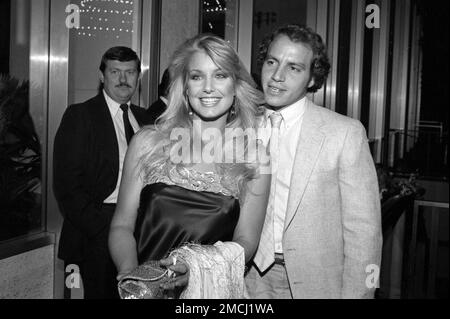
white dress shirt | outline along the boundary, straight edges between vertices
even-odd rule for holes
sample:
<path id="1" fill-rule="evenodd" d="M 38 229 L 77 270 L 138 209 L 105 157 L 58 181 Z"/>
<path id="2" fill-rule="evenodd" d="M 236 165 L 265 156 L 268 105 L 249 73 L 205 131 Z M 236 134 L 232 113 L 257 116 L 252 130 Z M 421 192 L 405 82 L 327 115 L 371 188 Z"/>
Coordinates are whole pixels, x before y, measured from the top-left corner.
<path id="1" fill-rule="evenodd" d="M 111 98 L 108 95 L 104 90 L 103 92 L 104 96 L 110 112 L 113 122 L 115 130 L 118 143 L 119 159 L 119 166 L 118 177 L 116 186 L 114 190 L 104 201 L 104 203 L 116 203 L 122 174 L 124 160 L 128 145 L 126 139 L 123 120 L 123 112 L 120 108 L 120 104 L 115 101 Z M 131 125 L 135 133 L 140 129 L 140 127 L 135 118 L 129 107 L 128 109 L 128 114 Z M 130 106 L 131 102 L 127 102 L 128 106 Z"/>
<path id="2" fill-rule="evenodd" d="M 282 115 L 282 122 L 280 127 L 278 144 L 279 150 L 278 154 L 270 154 L 277 157 L 276 186 L 273 198 L 269 198 L 269 202 L 268 209 L 274 206 L 274 231 L 275 253 L 283 253 L 282 241 L 284 229 L 284 224 L 288 200 L 293 164 L 296 152 L 303 120 L 303 116 L 306 106 L 306 96 L 304 98 L 285 108 L 278 112 Z M 275 111 L 267 109 L 265 115 L 265 136 L 260 136 L 267 148 L 271 131 L 271 123 L 269 117 Z"/>

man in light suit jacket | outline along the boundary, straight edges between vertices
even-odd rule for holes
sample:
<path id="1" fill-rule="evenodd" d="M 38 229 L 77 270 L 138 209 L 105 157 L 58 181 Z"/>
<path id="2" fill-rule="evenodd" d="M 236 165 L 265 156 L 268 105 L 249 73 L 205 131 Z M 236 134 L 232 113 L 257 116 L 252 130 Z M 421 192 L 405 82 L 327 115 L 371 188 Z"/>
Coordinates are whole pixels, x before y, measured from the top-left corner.
<path id="1" fill-rule="evenodd" d="M 315 104 L 307 98 L 305 94 L 316 92 L 325 82 L 330 67 L 321 38 L 309 28 L 296 25 L 287 25 L 276 30 L 261 49 L 263 63 L 261 81 L 267 105 L 264 124 L 271 130 L 270 147 L 272 166 L 272 183 L 267 213 L 258 249 L 246 278 L 248 292 L 252 298 L 372 298 L 378 282 L 382 243 L 380 202 L 376 172 L 368 146 L 365 130 L 359 121 L 338 114 Z"/>
<path id="2" fill-rule="evenodd" d="M 54 191 L 64 220 L 59 243 L 58 257 L 64 260 L 66 264 L 74 264 L 79 267 L 83 281 L 84 295 L 85 299 L 110 298 L 118 298 L 116 277 L 117 272 L 110 256 L 107 243 L 109 227 L 115 208 L 123 163 L 129 139 L 141 126 L 149 123 L 149 116 L 144 109 L 130 103 L 131 98 L 135 92 L 140 74 L 140 60 L 134 51 L 126 47 L 114 47 L 105 52 L 101 61 L 99 75 L 101 83 L 101 89 L 98 95 L 82 103 L 69 106 L 65 112 L 55 138 L 54 151 Z"/>

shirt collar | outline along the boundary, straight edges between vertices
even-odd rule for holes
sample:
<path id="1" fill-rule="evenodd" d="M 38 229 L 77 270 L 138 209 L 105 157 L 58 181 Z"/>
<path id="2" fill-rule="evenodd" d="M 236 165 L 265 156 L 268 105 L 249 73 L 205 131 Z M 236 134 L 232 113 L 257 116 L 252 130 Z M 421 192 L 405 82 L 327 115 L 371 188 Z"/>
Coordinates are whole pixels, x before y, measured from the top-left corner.
<path id="1" fill-rule="evenodd" d="M 306 109 L 306 104 L 307 98 L 306 96 L 301 99 L 277 112 L 281 114 L 283 119 L 282 123 L 288 128 L 295 124 L 303 115 Z M 267 122 L 268 120 L 270 124 L 269 116 L 273 113 L 277 111 L 270 109 L 266 109 L 265 116 Z"/>
<path id="2" fill-rule="evenodd" d="M 116 115 L 120 108 L 121 103 L 118 103 L 111 98 L 106 92 L 107 91 L 103 90 L 103 94 L 106 102 L 108 106 L 110 112 L 113 117 Z M 131 103 L 129 100 L 127 104 L 129 107 Z"/>

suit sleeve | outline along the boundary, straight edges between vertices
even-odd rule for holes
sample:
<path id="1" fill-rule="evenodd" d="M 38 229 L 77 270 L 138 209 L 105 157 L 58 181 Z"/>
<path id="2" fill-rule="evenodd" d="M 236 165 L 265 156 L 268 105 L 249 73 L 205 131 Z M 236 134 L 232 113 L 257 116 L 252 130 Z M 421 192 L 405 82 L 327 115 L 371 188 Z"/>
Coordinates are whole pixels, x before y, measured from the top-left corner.
<path id="1" fill-rule="evenodd" d="M 358 121 L 349 128 L 344 143 L 340 161 L 339 174 L 339 183 L 341 195 L 344 245 L 344 264 L 342 298 L 373 298 L 376 286 L 380 268 L 382 244 L 381 214 L 377 175 L 368 145 L 365 129 Z"/>
<path id="2" fill-rule="evenodd" d="M 95 207 L 94 198 L 87 192 L 85 182 L 87 173 L 85 166 L 89 159 L 87 147 L 91 132 L 88 126 L 87 114 L 83 114 L 82 109 L 72 106 L 65 112 L 55 137 L 54 146 L 53 186 L 55 195 L 64 218 L 74 227 L 83 234 L 88 237 L 93 237 L 109 225 L 101 213 L 99 207 Z"/>

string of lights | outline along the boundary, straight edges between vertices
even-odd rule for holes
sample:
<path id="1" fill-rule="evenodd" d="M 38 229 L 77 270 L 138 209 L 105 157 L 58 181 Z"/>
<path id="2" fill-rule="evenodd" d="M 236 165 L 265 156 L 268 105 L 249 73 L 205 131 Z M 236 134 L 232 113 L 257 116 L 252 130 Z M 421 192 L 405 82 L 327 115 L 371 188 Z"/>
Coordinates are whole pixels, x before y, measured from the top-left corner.
<path id="1" fill-rule="evenodd" d="M 227 0 L 204 0 L 202 4 L 202 14 L 203 26 L 202 28 L 203 32 L 209 32 L 217 34 L 224 37 L 224 29 L 223 29 L 225 22 L 225 16 L 227 13 L 227 8 L 226 6 Z"/>
<path id="2" fill-rule="evenodd" d="M 135 20 L 134 9 L 136 0 L 80 0 L 78 13 L 79 12 L 81 20 L 80 26 L 77 30 L 78 36 L 97 37 L 113 37 L 117 39 L 130 33 L 134 33 Z M 210 32 L 215 32 L 216 26 L 218 20 L 217 13 L 221 16 L 227 13 L 226 0 L 203 0 L 203 20 Z"/>
<path id="3" fill-rule="evenodd" d="M 224 0 L 216 0 L 213 2 L 207 1 L 203 1 L 203 8 L 204 12 L 209 13 L 219 12 L 223 12 L 227 11 L 226 5 L 226 1 Z"/>
<path id="4" fill-rule="evenodd" d="M 77 31 L 78 36 L 99 37 L 97 36 L 107 37 L 111 36 L 117 39 L 124 35 L 134 32 L 133 27 L 135 25 L 134 16 L 134 0 L 82 0 L 80 3 L 80 7 L 79 11 L 81 19 L 80 27 Z"/>

